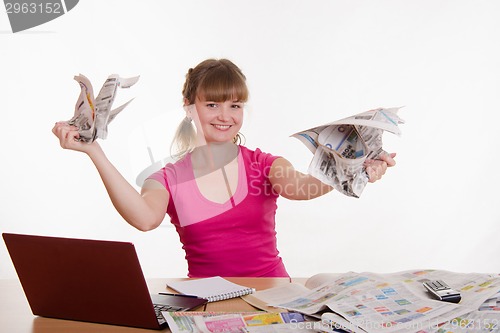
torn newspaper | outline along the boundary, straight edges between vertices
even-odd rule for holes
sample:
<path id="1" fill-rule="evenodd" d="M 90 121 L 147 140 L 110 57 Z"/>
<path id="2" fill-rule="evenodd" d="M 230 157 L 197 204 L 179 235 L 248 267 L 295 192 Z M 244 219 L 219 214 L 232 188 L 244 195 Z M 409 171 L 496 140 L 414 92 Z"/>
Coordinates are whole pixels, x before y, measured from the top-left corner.
<path id="1" fill-rule="evenodd" d="M 96 98 L 94 98 L 93 88 L 88 78 L 81 74 L 74 77 L 81 87 L 81 91 L 75 107 L 74 115 L 68 122 L 68 124 L 76 126 L 80 135 L 79 139 L 84 142 L 91 143 L 98 138 L 106 139 L 108 131 L 107 126 L 133 99 L 118 107 L 112 110 L 111 109 L 113 103 L 116 95 L 117 88 L 128 88 L 135 84 L 138 80 L 139 76 L 128 78 L 123 78 L 115 74 L 109 75 Z"/>
<path id="2" fill-rule="evenodd" d="M 317 178 L 324 183 L 332 186 L 340 192 L 348 196 L 359 198 L 369 179 L 364 166 L 365 159 L 376 159 L 383 154 L 387 154 L 382 148 L 382 135 L 385 130 L 400 136 L 401 132 L 398 125 L 405 122 L 397 114 L 399 108 L 378 108 L 330 123 L 299 132 L 291 135 L 303 142 L 314 155 L 308 170 L 309 174 Z"/>

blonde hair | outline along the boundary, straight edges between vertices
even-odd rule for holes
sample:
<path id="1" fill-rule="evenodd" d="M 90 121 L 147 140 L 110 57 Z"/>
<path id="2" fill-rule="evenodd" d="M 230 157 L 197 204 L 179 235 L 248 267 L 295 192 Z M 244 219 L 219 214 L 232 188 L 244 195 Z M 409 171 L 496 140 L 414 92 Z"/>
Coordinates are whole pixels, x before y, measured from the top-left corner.
<path id="1" fill-rule="evenodd" d="M 209 59 L 202 62 L 195 67 L 188 70 L 182 92 L 184 100 L 190 104 L 194 104 L 197 97 L 206 100 L 217 102 L 223 102 L 229 100 L 236 100 L 243 103 L 247 101 L 249 93 L 246 83 L 246 78 L 240 69 L 228 59 Z M 178 159 L 181 158 L 194 149 L 196 140 L 196 131 L 190 119 L 186 117 L 179 125 L 176 131 L 171 147 L 171 151 L 174 146 L 177 150 L 172 156 Z M 241 144 L 243 140 L 242 136 L 239 132 L 233 140 L 234 144 Z"/>

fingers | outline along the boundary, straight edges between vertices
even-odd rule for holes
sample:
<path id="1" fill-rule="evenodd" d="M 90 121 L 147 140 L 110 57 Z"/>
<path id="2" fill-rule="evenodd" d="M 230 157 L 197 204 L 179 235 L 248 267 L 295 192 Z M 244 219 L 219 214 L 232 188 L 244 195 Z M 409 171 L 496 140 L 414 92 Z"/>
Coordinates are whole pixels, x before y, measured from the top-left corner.
<path id="1" fill-rule="evenodd" d="M 383 161 L 373 161 L 367 166 L 366 167 L 366 171 L 369 177 L 369 182 L 373 183 L 374 182 L 381 179 L 382 177 L 385 173 L 387 169 L 387 163 Z"/>
<path id="2" fill-rule="evenodd" d="M 395 152 L 390 154 L 383 154 L 379 156 L 379 159 L 375 160 L 365 160 L 365 169 L 367 173 L 369 178 L 369 182 L 373 183 L 374 182 L 381 179 L 386 172 L 388 167 L 392 167 L 396 165 L 396 160 L 395 162 L 394 157 L 396 156 Z"/>
<path id="3" fill-rule="evenodd" d="M 56 122 L 52 130 L 52 132 L 58 136 L 58 133 L 64 130 L 69 130 L 76 131 L 79 129 L 75 126 L 67 124 L 69 123 L 62 121 L 58 121 L 60 122 Z"/>
<path id="4" fill-rule="evenodd" d="M 81 144 L 78 139 L 79 135 L 77 127 L 70 125 L 66 122 L 56 122 L 52 130 L 52 131 L 58 138 L 60 142 L 61 147 L 65 149 L 75 149 Z"/>
<path id="5" fill-rule="evenodd" d="M 379 159 L 386 162 L 388 167 L 391 167 L 396 165 L 396 160 L 395 162 L 394 158 L 396 155 L 396 153 L 391 153 L 389 154 L 383 154 L 379 156 Z"/>

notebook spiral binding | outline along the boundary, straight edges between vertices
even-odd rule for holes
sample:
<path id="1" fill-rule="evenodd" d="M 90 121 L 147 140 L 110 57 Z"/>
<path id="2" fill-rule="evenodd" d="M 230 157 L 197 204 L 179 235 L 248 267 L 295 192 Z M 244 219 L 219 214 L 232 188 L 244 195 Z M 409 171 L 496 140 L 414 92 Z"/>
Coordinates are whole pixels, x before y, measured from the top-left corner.
<path id="1" fill-rule="evenodd" d="M 254 293 L 257 290 L 254 288 L 247 288 L 234 292 L 230 292 L 222 294 L 207 297 L 208 302 L 212 302 L 230 299 L 235 298 Z"/>

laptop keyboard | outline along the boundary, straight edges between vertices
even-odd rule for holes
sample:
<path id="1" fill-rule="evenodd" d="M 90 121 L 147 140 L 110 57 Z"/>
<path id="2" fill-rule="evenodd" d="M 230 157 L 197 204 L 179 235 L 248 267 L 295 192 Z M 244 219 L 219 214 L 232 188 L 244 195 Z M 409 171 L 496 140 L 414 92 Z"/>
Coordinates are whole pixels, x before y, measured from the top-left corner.
<path id="1" fill-rule="evenodd" d="M 166 322 L 165 318 L 164 317 L 161 312 L 164 311 L 182 311 L 189 310 L 186 308 L 168 305 L 166 304 L 154 304 L 154 307 L 157 318 L 160 325 Z"/>

